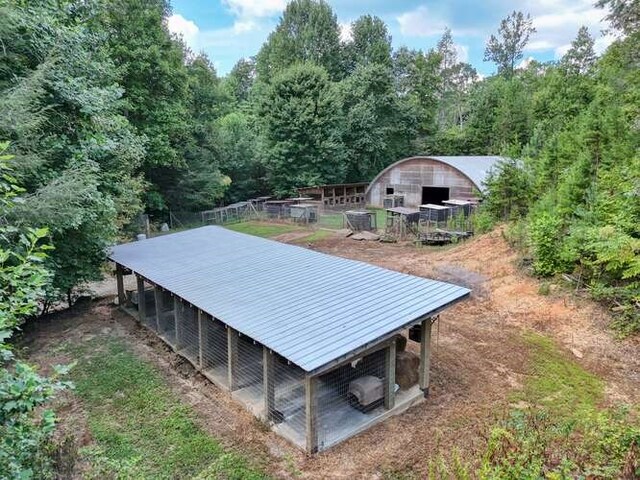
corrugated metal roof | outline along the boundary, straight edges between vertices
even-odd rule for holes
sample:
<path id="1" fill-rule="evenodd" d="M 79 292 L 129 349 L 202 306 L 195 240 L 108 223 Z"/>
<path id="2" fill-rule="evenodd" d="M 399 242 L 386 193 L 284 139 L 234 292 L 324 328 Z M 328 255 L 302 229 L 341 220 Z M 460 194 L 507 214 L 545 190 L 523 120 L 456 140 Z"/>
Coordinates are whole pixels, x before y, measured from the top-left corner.
<path id="1" fill-rule="evenodd" d="M 503 157 L 495 156 L 431 156 L 427 158 L 435 159 L 447 164 L 459 170 L 473 181 L 480 192 L 484 190 L 484 182 L 493 166 L 503 159 Z"/>
<path id="2" fill-rule="evenodd" d="M 231 231 L 221 227 L 209 226 L 113 247 L 110 259 L 132 270 L 271 349 L 308 372 L 313 371 L 393 333 L 424 316 L 468 295 L 469 289 L 450 284 L 395 272 L 365 263 L 333 256 L 302 248 Z"/>
<path id="3" fill-rule="evenodd" d="M 430 159 L 442 162 L 455 168 L 469 178 L 475 185 L 479 191 L 484 191 L 484 183 L 492 167 L 505 158 L 498 156 L 414 156 L 399 160 L 382 170 L 371 182 L 367 190 L 367 195 L 380 176 L 389 170 L 405 162 L 410 161 L 424 159 Z"/>

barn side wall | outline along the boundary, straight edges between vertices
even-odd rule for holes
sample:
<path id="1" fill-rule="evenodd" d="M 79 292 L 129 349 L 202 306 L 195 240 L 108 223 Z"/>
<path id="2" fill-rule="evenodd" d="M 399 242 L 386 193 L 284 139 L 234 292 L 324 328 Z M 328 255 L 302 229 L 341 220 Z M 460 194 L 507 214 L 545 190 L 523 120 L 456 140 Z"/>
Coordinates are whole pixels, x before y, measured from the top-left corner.
<path id="1" fill-rule="evenodd" d="M 401 163 L 385 172 L 371 184 L 366 200 L 370 206 L 383 207 L 383 198 L 388 187 L 393 188 L 395 194 L 405 195 L 404 205 L 418 207 L 422 202 L 422 186 L 445 187 L 450 188 L 450 198 L 474 198 L 476 188 L 472 181 L 457 169 L 439 161 L 426 158 L 416 158 Z"/>

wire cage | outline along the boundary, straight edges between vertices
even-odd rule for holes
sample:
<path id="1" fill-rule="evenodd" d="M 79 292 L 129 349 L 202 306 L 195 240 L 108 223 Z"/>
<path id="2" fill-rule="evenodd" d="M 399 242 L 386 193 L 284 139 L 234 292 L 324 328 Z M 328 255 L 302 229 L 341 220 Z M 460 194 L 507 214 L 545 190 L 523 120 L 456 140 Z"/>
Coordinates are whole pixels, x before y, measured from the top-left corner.
<path id="1" fill-rule="evenodd" d="M 171 345 L 175 344 L 175 323 L 174 302 L 174 298 L 171 293 L 163 289 L 157 287 L 154 292 L 155 300 L 159 314 L 157 321 L 158 329 L 158 333 L 165 341 Z"/>
<path id="2" fill-rule="evenodd" d="M 228 361 L 227 330 L 224 324 L 206 313 L 201 313 L 200 321 L 201 331 L 201 367 L 204 375 L 214 382 L 228 388 Z"/>
<path id="3" fill-rule="evenodd" d="M 268 423 L 278 433 L 299 447 L 311 452 L 324 450 L 360 432 L 394 412 L 407 407 L 424 396 L 424 378 L 421 343 L 423 339 L 422 326 L 416 326 L 379 344 L 368 351 L 318 374 L 306 371 L 252 338 L 244 335 L 189 303 L 157 286 L 146 290 L 144 280 L 138 276 L 138 289 L 134 298 L 140 309 L 137 318 L 160 335 L 178 354 L 187 359 L 201 372 L 211 380 L 228 391 L 251 412 Z"/>
<path id="4" fill-rule="evenodd" d="M 384 406 L 383 387 L 385 379 L 385 350 L 381 350 L 359 358 L 318 377 L 317 381 L 316 400 L 318 408 L 317 419 L 318 448 L 321 450 L 329 447 L 348 437 L 385 412 Z M 365 395 L 358 391 L 358 385 L 364 385 Z"/>
<path id="5" fill-rule="evenodd" d="M 175 348 L 178 353 L 189 360 L 192 364 L 197 365 L 199 362 L 199 326 L 197 310 L 191 305 L 185 302 L 179 300 L 177 303 L 176 326 L 176 339 Z"/>
<path id="6" fill-rule="evenodd" d="M 279 355 L 266 351 L 265 356 L 265 370 L 272 380 L 267 386 L 266 416 L 268 421 L 273 424 L 276 431 L 297 445 L 304 448 L 306 440 L 305 381 L 305 372 Z"/>
<path id="7" fill-rule="evenodd" d="M 157 330 L 156 317 L 155 302 L 154 289 L 145 282 L 143 282 L 144 287 L 142 299 L 138 298 L 138 309 L 140 309 L 140 302 L 143 301 L 144 303 L 144 319 L 142 319 L 142 323 L 149 328 L 155 331 Z"/>
<path id="8" fill-rule="evenodd" d="M 261 345 L 255 342 L 250 338 L 232 331 L 229 335 L 229 341 L 233 342 L 230 349 L 233 352 L 231 361 L 234 363 L 231 368 L 232 371 L 233 383 L 230 388 L 234 396 L 245 404 L 255 415 L 260 416 L 263 412 L 264 408 L 263 389 L 263 349 Z"/>

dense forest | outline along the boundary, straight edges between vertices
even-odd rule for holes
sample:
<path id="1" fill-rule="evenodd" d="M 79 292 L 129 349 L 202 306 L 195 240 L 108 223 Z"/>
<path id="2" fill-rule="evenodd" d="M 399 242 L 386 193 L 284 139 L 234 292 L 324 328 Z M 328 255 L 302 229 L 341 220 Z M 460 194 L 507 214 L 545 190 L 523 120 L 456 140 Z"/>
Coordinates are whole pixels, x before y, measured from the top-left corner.
<path id="1" fill-rule="evenodd" d="M 479 228 L 489 229 L 498 222 L 509 221 L 506 235 L 523 253 L 524 262 L 534 274 L 544 277 L 564 276 L 612 309 L 618 330 L 627 333 L 640 329 L 640 9 L 636 1 L 598 0 L 617 40 L 599 58 L 586 26 L 577 31 L 571 47 L 558 62 L 519 64 L 535 30 L 529 15 L 514 10 L 487 41 L 484 60 L 495 63 L 496 74 L 483 79 L 470 64 L 459 61 L 451 31 L 445 30 L 435 49 L 392 48 L 388 27 L 376 16 L 363 15 L 352 24 L 352 39 L 342 42 L 336 15 L 323 0 L 294 0 L 288 4 L 278 24 L 254 58 L 240 59 L 229 74 L 220 79 L 207 56 L 193 52 L 166 28 L 171 9 L 168 0 L 0 0 L 0 163 L 2 291 L 0 326 L 0 360 L 14 361 L 7 339 L 24 318 L 63 299 L 71 304 L 86 283 L 101 278 L 107 247 L 124 235 L 138 213 L 147 212 L 158 222 L 166 219 L 169 211 L 196 211 L 262 194 L 289 195 L 298 186 L 369 180 L 384 167 L 402 157 L 421 153 L 434 155 L 495 154 L 509 157 L 488 181 L 488 194 L 476 219 Z M 32 411 L 65 384 L 37 376 L 31 368 L 18 362 L 9 370 L 4 369 L 1 396 L 25 398 L 0 412 L 3 430 L 0 462 L 22 479 L 26 463 L 34 467 L 35 436 L 50 433 L 54 420 L 45 411 L 41 430 L 26 420 Z"/>

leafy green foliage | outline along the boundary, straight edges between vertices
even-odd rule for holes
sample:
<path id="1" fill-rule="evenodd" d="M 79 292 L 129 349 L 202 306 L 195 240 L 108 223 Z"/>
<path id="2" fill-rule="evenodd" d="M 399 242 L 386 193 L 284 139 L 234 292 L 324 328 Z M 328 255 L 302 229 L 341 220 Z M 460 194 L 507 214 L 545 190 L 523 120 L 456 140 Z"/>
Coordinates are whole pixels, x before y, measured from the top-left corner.
<path id="1" fill-rule="evenodd" d="M 264 125 L 265 159 L 270 183 L 277 195 L 286 195 L 294 193 L 296 187 L 341 182 L 345 176 L 344 155 L 340 141 L 338 98 L 325 70 L 321 67 L 311 64 L 299 64 L 291 67 L 275 77 L 260 107 L 261 115 Z"/>
<path id="2" fill-rule="evenodd" d="M 535 65 L 508 78 L 498 77 L 482 83 L 472 95 L 472 113 L 465 127 L 468 142 L 475 151 L 491 153 L 506 152 L 522 161 L 501 164 L 487 182 L 488 192 L 483 209 L 497 219 L 509 219 L 518 221 L 518 238 L 513 239 L 533 261 L 533 273 L 544 276 L 568 273 L 583 288 L 610 307 L 616 316 L 615 326 L 625 334 L 640 329 L 640 280 L 638 258 L 640 203 L 638 199 L 640 184 L 640 138 L 637 126 L 640 105 L 638 65 L 638 34 L 632 34 L 614 43 L 600 59 L 594 60 L 593 41 L 586 29 L 581 28 L 570 49 L 558 65 L 548 65 L 541 71 Z"/>
<path id="3" fill-rule="evenodd" d="M 352 75 L 340 83 L 340 103 L 343 109 L 342 128 L 343 134 L 342 139 L 347 159 L 346 180 L 354 182 L 373 178 L 377 173 L 397 159 L 409 155 L 412 150 L 411 144 L 417 129 L 417 112 L 412 104 L 397 96 L 394 90 L 392 73 L 390 69 L 382 64 L 373 64 L 359 67 Z"/>
<path id="4" fill-rule="evenodd" d="M 121 114 L 123 89 L 116 83 L 117 72 L 104 47 L 101 37 L 87 29 L 81 22 L 83 10 L 79 9 L 76 16 L 50 2 L 42 2 L 27 8 L 16 4 L 2 7 L 3 29 L 10 37 L 19 37 L 22 41 L 10 43 L 8 55 L 17 66 L 14 70 L 0 69 L 0 82 L 6 89 L 1 101 L 0 134 L 12 140 L 11 151 L 15 156 L 16 174 L 26 189 L 21 202 L 12 212 L 12 221 L 29 226 L 47 225 L 54 244 L 58 245 L 45 262 L 53 274 L 49 296 L 53 301 L 64 295 L 70 300 L 75 286 L 100 277 L 100 269 L 105 257 L 105 247 L 114 240 L 117 228 L 128 222 L 129 217 L 141 208 L 139 196 L 143 186 L 135 171 L 145 151 L 145 140 L 137 134 Z M 21 108 L 23 112 L 17 119 L 11 114 Z"/>
<path id="5" fill-rule="evenodd" d="M 468 458 L 460 458 L 459 451 L 430 461 L 430 478 L 530 479 L 546 478 L 553 479 L 576 478 L 636 478 L 640 472 L 640 461 L 638 454 L 640 443 L 640 423 L 637 410 L 624 406 L 613 408 L 600 408 L 604 391 L 603 382 L 557 348 L 550 338 L 530 333 L 525 335 L 523 348 L 527 348 L 530 354 L 530 371 L 523 389 L 515 392 L 512 399 L 524 406 L 512 409 L 492 427 L 486 443 L 480 451 L 480 460 L 475 465 Z"/>
<path id="6" fill-rule="evenodd" d="M 522 58 L 524 49 L 528 42 L 531 34 L 535 33 L 535 29 L 530 14 L 525 16 L 522 12 L 514 11 L 502 20 L 497 35 L 491 35 L 487 43 L 485 51 L 485 59 L 496 63 L 498 68 L 498 72 L 508 77 L 513 75 L 516 66 L 516 62 Z"/>
<path id="7" fill-rule="evenodd" d="M 385 24 L 380 18 L 369 15 L 363 15 L 351 24 L 351 41 L 346 44 L 344 48 L 348 72 L 353 72 L 357 66 L 364 66 L 374 64 L 382 65 L 390 68 L 392 64 L 391 51 L 391 37 Z"/>
<path id="8" fill-rule="evenodd" d="M 48 232 L 46 228 L 21 228 L 10 222 L 17 196 L 24 191 L 18 186 L 9 165 L 10 155 L 2 155 L 9 144 L 3 142 L 0 146 L 0 459 L 0 468 L 3 478 L 33 479 L 53 477 L 52 459 L 49 453 L 50 442 L 55 426 L 55 415 L 44 406 L 56 392 L 68 387 L 68 383 L 60 381 L 59 377 L 67 372 L 66 368 L 56 366 L 54 377 L 43 378 L 30 366 L 16 359 L 8 342 L 24 320 L 35 313 L 49 279 L 49 275 L 43 264 L 50 249 L 46 242 Z"/>
<path id="9" fill-rule="evenodd" d="M 275 30 L 270 35 L 258 54 L 256 60 L 256 70 L 261 81 L 269 82 L 279 72 L 298 63 L 313 63 L 324 68 L 332 80 L 339 80 L 343 75 L 343 66 L 339 35 L 339 29 L 336 16 L 329 5 L 323 0 L 293 0 L 287 4 L 280 21 Z"/>

